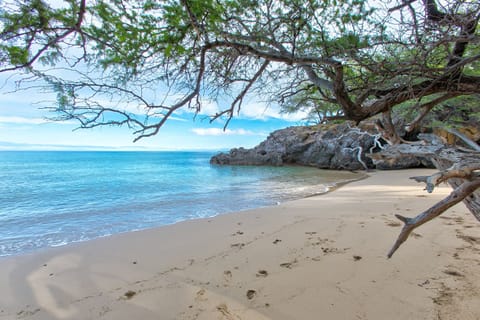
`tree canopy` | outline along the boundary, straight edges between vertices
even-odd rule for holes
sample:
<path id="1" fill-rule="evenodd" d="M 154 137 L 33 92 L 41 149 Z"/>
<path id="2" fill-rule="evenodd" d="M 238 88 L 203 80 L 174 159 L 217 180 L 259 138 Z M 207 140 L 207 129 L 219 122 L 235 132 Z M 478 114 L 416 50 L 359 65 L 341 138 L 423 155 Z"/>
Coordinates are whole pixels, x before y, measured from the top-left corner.
<path id="1" fill-rule="evenodd" d="M 378 125 L 386 140 L 393 145 L 403 142 L 393 127 L 391 113 L 399 108 L 408 109 L 411 121 L 404 129 L 412 131 L 430 111 L 459 105 L 471 98 L 477 108 L 480 95 L 480 2 L 467 0 L 398 0 L 385 2 L 369 0 L 210 0 L 68 0 L 49 2 L 41 0 L 3 0 L 0 9 L 0 73 L 23 72 L 26 86 L 34 79 L 40 80 L 57 92 L 57 104 L 52 109 L 59 119 L 76 119 L 83 128 L 105 125 L 124 125 L 132 127 L 136 140 L 157 134 L 165 121 L 179 110 L 188 108 L 199 113 L 206 98 L 229 100 L 223 111 L 211 115 L 211 120 L 224 120 L 225 126 L 240 109 L 246 96 L 250 94 L 260 95 L 268 101 L 293 106 L 323 106 L 324 116 L 331 115 L 359 122 L 376 115 L 383 115 Z M 469 169 L 470 176 L 480 168 L 478 163 Z"/>
<path id="2" fill-rule="evenodd" d="M 204 98 L 230 97 L 230 104 L 221 112 L 211 115 L 212 119 L 222 118 L 227 122 L 239 110 L 246 95 L 260 93 L 270 101 L 282 103 L 302 100 L 306 96 L 315 97 L 323 105 L 338 105 L 344 117 L 358 122 L 377 114 L 388 112 L 402 103 L 409 102 L 419 118 L 440 103 L 459 96 L 478 95 L 480 91 L 479 59 L 480 55 L 478 24 L 480 5 L 471 1 L 399 0 L 385 4 L 378 1 L 354 0 L 239 0 L 183 0 L 179 1 L 119 0 L 66 1 L 50 3 L 40 0 L 4 0 L 0 12 L 1 39 L 0 46 L 0 72 L 21 71 L 44 80 L 58 93 L 56 111 L 63 119 L 76 118 L 82 127 L 117 124 L 134 127 L 136 139 L 156 134 L 167 118 L 181 108 L 201 109 Z M 133 105 L 143 112 L 120 107 L 125 104 Z M 157 90 L 168 86 L 167 94 L 159 96 Z"/>

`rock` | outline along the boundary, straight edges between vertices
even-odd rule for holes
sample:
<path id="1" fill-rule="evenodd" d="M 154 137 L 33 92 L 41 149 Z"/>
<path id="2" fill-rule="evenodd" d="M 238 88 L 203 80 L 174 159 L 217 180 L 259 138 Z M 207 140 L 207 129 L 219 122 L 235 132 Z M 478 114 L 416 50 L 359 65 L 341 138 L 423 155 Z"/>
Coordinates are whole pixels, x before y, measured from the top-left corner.
<path id="1" fill-rule="evenodd" d="M 406 155 L 392 159 L 382 159 L 374 160 L 374 164 L 376 169 L 383 170 L 395 170 L 409 168 L 416 168 L 423 167 L 432 168 L 434 167 L 431 161 L 427 158 L 418 156 L 410 155 Z"/>
<path id="2" fill-rule="evenodd" d="M 270 134 L 267 139 L 252 149 L 235 148 L 226 153 L 217 154 L 211 158 L 210 163 L 222 165 L 270 165 L 274 166 L 291 165 L 304 165 L 327 169 L 350 170 L 362 170 L 367 168 L 396 169 L 426 166 L 432 166 L 427 159 L 412 157 L 408 159 L 404 158 L 397 162 L 390 160 L 386 161 L 376 160 L 375 165 L 371 158 L 364 155 L 380 150 L 381 140 L 375 131 L 374 127 L 367 123 L 359 127 L 354 127 L 348 123 L 341 124 L 333 124 L 313 126 L 296 126 L 275 131 Z"/>

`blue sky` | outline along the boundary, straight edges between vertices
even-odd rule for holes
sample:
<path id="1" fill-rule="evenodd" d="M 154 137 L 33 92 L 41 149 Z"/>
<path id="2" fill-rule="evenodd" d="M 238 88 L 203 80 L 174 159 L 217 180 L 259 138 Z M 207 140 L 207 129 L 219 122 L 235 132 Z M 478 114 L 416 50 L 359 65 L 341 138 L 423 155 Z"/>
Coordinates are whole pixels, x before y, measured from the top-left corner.
<path id="1" fill-rule="evenodd" d="M 273 130 L 301 124 L 303 115 L 281 115 L 275 106 L 267 107 L 265 103 L 260 102 L 252 96 L 245 102 L 239 115 L 232 120 L 224 132 L 222 120 L 210 124 L 205 114 L 197 115 L 194 120 L 194 114 L 182 110 L 169 120 L 156 136 L 143 139 L 133 144 L 134 135 L 127 128 L 113 127 L 106 127 L 91 129 L 82 129 L 74 130 L 79 126 L 74 122 L 53 122 L 46 119 L 55 115 L 40 108 L 50 105 L 52 97 L 44 94 L 34 89 L 16 92 L 9 92 L 12 84 L 3 82 L 0 92 L 0 150 L 79 150 L 92 149 L 137 150 L 223 150 L 235 147 L 253 147 L 265 139 Z M 215 101 L 209 101 L 205 108 L 205 113 L 211 113 L 220 107 Z"/>

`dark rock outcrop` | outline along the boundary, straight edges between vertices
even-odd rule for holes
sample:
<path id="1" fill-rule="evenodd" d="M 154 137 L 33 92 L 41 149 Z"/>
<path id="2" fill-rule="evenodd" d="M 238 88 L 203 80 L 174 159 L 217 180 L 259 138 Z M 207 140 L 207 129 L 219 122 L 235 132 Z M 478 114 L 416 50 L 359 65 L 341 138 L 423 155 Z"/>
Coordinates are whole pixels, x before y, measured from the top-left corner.
<path id="1" fill-rule="evenodd" d="M 297 164 L 316 167 L 325 169 L 358 170 L 369 168 L 388 169 L 396 169 L 427 166 L 432 166 L 429 160 L 416 157 L 402 158 L 397 162 L 393 160 L 381 161 L 376 158 L 375 165 L 371 158 L 365 155 L 381 150 L 382 141 L 372 125 L 366 123 L 361 127 L 353 127 L 347 123 L 316 126 L 303 126 L 291 127 L 275 131 L 264 141 L 252 149 L 234 148 L 228 153 L 221 153 L 212 157 L 210 163 L 224 165 L 271 165 L 276 166 Z"/>
<path id="2" fill-rule="evenodd" d="M 343 169 L 353 170 L 362 169 L 366 166 L 372 167 L 372 161 L 363 155 L 365 150 L 369 151 L 374 145 L 376 137 L 368 132 L 353 128 L 346 124 L 319 126 L 299 126 L 278 130 L 270 134 L 268 138 L 257 146 L 251 149 L 237 148 L 233 149 L 228 153 L 222 153 L 212 157 L 211 163 L 215 164 L 244 165 L 272 165 L 277 166 L 291 164 L 314 166 L 320 168 Z"/>

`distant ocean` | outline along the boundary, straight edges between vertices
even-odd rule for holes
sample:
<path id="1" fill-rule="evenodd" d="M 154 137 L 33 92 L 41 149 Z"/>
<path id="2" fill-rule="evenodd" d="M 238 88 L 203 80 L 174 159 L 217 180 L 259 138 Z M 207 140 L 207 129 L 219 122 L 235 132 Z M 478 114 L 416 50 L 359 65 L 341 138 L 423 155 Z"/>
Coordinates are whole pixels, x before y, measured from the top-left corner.
<path id="1" fill-rule="evenodd" d="M 325 192 L 335 184 L 359 177 L 354 173 L 327 171 L 302 167 L 273 167 L 221 166 L 209 165 L 209 159 L 215 153 L 209 152 L 55 152 L 33 151 L 2 151 L 0 155 L 0 256 L 12 255 L 119 233 L 156 227 L 190 219 L 211 217 L 219 214 L 266 206 Z"/>

